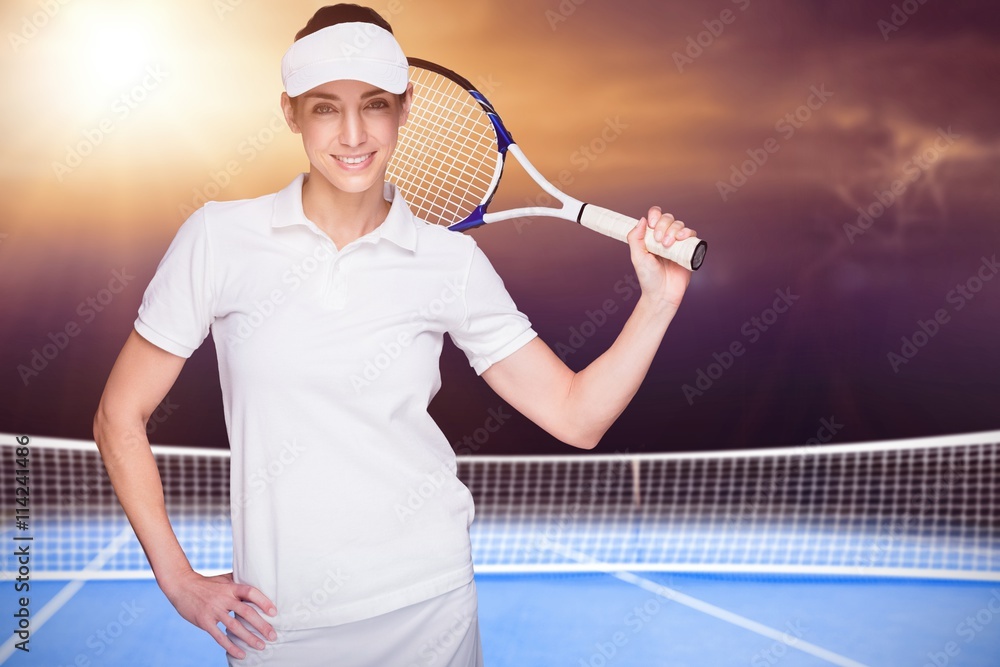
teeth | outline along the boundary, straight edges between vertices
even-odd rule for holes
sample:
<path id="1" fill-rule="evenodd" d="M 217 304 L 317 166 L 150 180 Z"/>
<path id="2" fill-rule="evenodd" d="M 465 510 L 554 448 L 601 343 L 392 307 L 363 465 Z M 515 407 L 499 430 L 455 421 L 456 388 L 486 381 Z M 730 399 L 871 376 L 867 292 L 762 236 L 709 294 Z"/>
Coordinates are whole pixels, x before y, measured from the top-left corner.
<path id="1" fill-rule="evenodd" d="M 335 156 L 335 159 L 346 164 L 359 164 L 363 162 L 369 158 L 372 154 L 367 154 L 367 155 L 355 157 L 349 157 Z"/>

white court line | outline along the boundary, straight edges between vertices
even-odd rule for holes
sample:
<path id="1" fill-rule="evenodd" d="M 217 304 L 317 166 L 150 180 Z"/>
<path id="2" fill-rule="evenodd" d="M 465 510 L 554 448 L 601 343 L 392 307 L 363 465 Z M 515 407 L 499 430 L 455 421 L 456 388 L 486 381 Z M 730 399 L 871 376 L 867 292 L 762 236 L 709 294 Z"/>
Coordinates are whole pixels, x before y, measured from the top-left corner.
<path id="1" fill-rule="evenodd" d="M 605 573 L 671 601 L 678 603 L 768 638 L 773 639 L 785 645 L 799 650 L 841 667 L 868 667 L 859 662 L 797 638 L 750 619 L 690 596 L 627 571 L 621 571 L 593 560 L 584 554 L 548 542 L 545 546 L 567 557 L 592 564 Z"/>
<path id="2" fill-rule="evenodd" d="M 36 613 L 31 616 L 31 630 L 32 636 L 73 597 L 87 581 L 81 578 L 70 582 L 64 587 Z M 100 570 L 133 536 L 131 525 L 125 529 L 100 551 L 96 557 L 84 568 L 83 572 Z M 0 648 L 0 664 L 4 663 L 16 651 L 15 645 L 20 641 L 17 635 L 13 634 Z"/>
<path id="3" fill-rule="evenodd" d="M 667 587 L 628 572 L 608 572 L 613 576 L 665 598 L 777 641 L 781 643 L 842 667 L 866 667 L 864 664 L 840 655 L 765 625 Z"/>

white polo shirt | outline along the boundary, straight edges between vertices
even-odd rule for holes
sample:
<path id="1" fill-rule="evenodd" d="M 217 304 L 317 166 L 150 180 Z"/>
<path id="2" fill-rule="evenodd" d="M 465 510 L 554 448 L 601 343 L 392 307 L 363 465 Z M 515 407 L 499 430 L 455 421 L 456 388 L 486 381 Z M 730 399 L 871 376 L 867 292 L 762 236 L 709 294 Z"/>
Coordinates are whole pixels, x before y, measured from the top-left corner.
<path id="1" fill-rule="evenodd" d="M 470 492 L 457 478 L 454 451 L 426 409 L 440 387 L 439 359 L 445 331 L 465 354 L 478 375 L 537 336 L 474 239 L 416 219 L 391 184 L 384 189 L 392 209 L 378 228 L 338 250 L 330 238 L 302 213 L 302 174 L 289 185 L 277 193 L 250 200 L 208 203 L 182 224 L 145 292 L 135 325 L 138 334 L 167 351 L 187 359 L 212 330 L 217 353 L 232 458 L 231 477 L 234 580 L 256 586 L 275 603 L 279 615 L 270 621 L 280 630 L 336 625 L 377 615 L 445 593 L 467 583 L 473 576 L 469 531 L 475 510 Z"/>

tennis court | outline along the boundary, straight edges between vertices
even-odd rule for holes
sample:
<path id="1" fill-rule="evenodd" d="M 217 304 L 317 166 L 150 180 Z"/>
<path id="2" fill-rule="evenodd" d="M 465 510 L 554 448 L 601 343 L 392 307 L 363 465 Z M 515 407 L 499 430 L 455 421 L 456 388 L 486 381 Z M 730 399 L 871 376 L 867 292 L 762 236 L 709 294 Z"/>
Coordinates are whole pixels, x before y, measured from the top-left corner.
<path id="1" fill-rule="evenodd" d="M 472 533 L 486 665 L 603 665 L 1000 665 L 1000 516 L 997 478 L 1000 432 L 915 440 L 701 454 L 601 455 L 459 458 L 459 473 L 478 503 Z M 151 579 L 144 557 L 114 497 L 93 443 L 40 439 L 31 441 L 31 569 L 31 653 L 14 650 L 14 639 L 3 644 L 0 660 L 11 665 L 225 665 L 222 649 L 207 635 L 179 617 Z M 201 572 L 228 571 L 231 548 L 228 532 L 228 455 L 224 452 L 155 447 L 171 518 L 186 552 Z M 13 498 L 13 438 L 3 436 L 3 498 Z M 448 643 L 444 636 L 431 639 L 423 655 L 400 659 L 400 665 L 433 665 L 434 642 Z M 4 579 L 15 577 L 13 549 L 5 548 Z M 6 546 L 14 545 L 12 530 L 5 531 Z"/>

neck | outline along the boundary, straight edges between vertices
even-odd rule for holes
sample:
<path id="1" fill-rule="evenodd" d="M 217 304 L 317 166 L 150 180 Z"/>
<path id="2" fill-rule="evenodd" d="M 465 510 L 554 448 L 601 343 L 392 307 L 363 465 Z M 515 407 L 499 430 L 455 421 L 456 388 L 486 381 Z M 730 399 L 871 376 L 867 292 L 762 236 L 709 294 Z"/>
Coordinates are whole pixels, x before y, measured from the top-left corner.
<path id="1" fill-rule="evenodd" d="M 359 193 L 345 192 L 336 188 L 323 176 L 311 172 L 305 176 L 302 194 L 303 209 L 305 216 L 327 234 L 339 249 L 375 229 L 385 220 L 391 205 L 383 197 L 383 183 L 377 183 L 367 190 Z"/>

